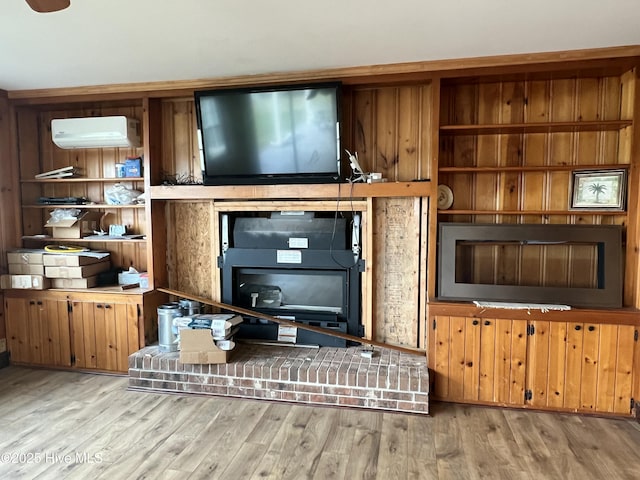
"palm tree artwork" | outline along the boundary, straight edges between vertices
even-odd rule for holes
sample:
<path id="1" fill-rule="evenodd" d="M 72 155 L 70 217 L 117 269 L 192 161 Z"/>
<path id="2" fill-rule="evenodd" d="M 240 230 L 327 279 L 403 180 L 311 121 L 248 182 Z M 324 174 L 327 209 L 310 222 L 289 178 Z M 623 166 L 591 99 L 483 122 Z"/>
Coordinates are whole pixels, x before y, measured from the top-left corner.
<path id="1" fill-rule="evenodd" d="M 595 195 L 595 203 L 600 203 L 600 196 L 606 192 L 606 186 L 603 184 L 595 182 L 588 185 L 587 189 L 588 187 L 589 192 Z"/>

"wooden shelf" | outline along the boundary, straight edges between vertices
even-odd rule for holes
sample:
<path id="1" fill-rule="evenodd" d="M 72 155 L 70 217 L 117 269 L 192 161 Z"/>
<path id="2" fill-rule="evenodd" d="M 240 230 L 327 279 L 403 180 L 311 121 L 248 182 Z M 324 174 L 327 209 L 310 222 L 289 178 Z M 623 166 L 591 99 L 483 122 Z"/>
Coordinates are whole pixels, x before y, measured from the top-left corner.
<path id="1" fill-rule="evenodd" d="M 532 171 L 530 172 L 563 171 L 592 170 L 614 170 L 627 169 L 631 166 L 627 164 L 616 164 L 612 165 L 542 165 L 520 166 L 458 166 L 441 167 L 437 170 L 441 173 L 481 173 L 504 172 L 523 172 Z"/>
<path id="2" fill-rule="evenodd" d="M 20 183 L 55 183 L 109 183 L 132 182 L 138 182 L 145 181 L 143 177 L 102 178 L 93 178 L 71 177 L 66 178 L 44 179 L 21 179 Z"/>
<path id="3" fill-rule="evenodd" d="M 146 243 L 148 240 L 140 238 L 136 239 L 95 239 L 79 238 L 81 239 L 73 238 L 57 238 L 46 236 L 39 236 L 35 235 L 33 236 L 22 236 L 22 240 L 27 240 L 43 242 L 64 243 L 136 243 Z"/>
<path id="4" fill-rule="evenodd" d="M 40 209 L 70 208 L 87 209 L 144 209 L 145 205 L 143 204 L 121 205 L 97 204 L 29 204 L 27 205 L 23 205 L 23 208 Z"/>
<path id="5" fill-rule="evenodd" d="M 585 131 L 613 131 L 628 127 L 632 125 L 632 120 L 610 120 L 607 121 L 554 122 L 532 123 L 496 124 L 472 125 L 442 125 L 439 132 L 443 135 L 482 135 L 505 134 L 544 133 L 578 132 Z"/>
<path id="6" fill-rule="evenodd" d="M 155 200 L 189 200 L 218 199 L 222 200 L 233 199 L 295 199 L 356 198 L 379 197 L 426 197 L 431 195 L 432 191 L 431 181 L 401 182 L 386 182 L 370 184 L 361 183 L 345 184 L 319 184 L 305 185 L 301 184 L 287 185 L 235 185 L 217 186 L 187 185 L 165 186 L 150 186 L 150 199 Z"/>
<path id="7" fill-rule="evenodd" d="M 621 324 L 640 325 L 640 310 L 632 308 L 608 309 L 604 310 L 575 308 L 566 311 L 550 310 L 544 313 L 538 310 L 490 308 L 478 307 L 472 303 L 445 302 L 436 300 L 429 302 L 429 315 L 487 318 L 520 319 L 535 321 L 540 320 L 602 324 Z"/>
<path id="8" fill-rule="evenodd" d="M 556 210 L 552 211 L 548 210 L 488 210 L 462 209 L 450 209 L 448 210 L 438 210 L 438 214 L 443 215 L 542 215 L 546 216 L 561 215 L 567 216 L 568 215 L 626 215 L 627 211 L 611 210 Z"/>

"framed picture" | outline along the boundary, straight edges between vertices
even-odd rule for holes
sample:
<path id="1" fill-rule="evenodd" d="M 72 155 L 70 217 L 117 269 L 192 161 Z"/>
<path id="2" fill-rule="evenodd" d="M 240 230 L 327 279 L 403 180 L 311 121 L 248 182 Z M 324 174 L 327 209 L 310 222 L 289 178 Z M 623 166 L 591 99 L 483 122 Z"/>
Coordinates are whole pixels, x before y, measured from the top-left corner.
<path id="1" fill-rule="evenodd" d="M 627 173 L 626 169 L 615 169 L 617 170 L 583 171 L 576 171 L 572 172 L 572 182 L 571 209 L 593 209 L 624 210 L 626 197 L 626 181 Z"/>

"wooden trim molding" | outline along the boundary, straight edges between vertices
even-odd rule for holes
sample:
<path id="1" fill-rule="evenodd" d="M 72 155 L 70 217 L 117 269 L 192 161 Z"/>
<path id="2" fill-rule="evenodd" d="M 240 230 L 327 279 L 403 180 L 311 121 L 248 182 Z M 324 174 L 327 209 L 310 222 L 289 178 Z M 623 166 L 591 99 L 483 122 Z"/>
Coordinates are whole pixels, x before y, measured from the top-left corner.
<path id="1" fill-rule="evenodd" d="M 490 56 L 466 58 L 434 60 L 353 67 L 318 69 L 314 70 L 220 77 L 207 79 L 177 80 L 45 89 L 17 90 L 8 92 L 9 98 L 16 103 L 41 103 L 48 98 L 53 102 L 72 97 L 79 97 L 113 95 L 142 96 L 147 95 L 156 97 L 175 96 L 181 92 L 187 93 L 196 89 L 232 87 L 236 86 L 331 80 L 340 79 L 346 83 L 358 84 L 371 82 L 377 83 L 403 79 L 410 77 L 423 78 L 448 77 L 473 74 L 485 69 L 494 69 L 493 73 L 499 73 L 499 69 L 505 69 L 504 73 L 513 73 L 514 69 L 526 69 L 530 71 L 541 69 L 557 69 L 559 64 L 564 69 L 586 67 L 586 62 L 601 62 L 601 67 L 610 66 L 612 61 L 617 62 L 628 60 L 630 69 L 640 56 L 640 45 L 631 45 L 590 49 Z"/>

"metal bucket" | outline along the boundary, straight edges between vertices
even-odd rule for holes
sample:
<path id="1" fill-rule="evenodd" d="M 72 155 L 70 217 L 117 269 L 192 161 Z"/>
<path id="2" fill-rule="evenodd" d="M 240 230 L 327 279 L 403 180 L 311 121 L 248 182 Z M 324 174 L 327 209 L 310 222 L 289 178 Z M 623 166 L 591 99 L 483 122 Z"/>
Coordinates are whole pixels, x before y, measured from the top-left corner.
<path id="1" fill-rule="evenodd" d="M 177 333 L 173 326 L 173 319 L 182 316 L 182 310 L 180 306 L 177 302 L 160 305 L 157 309 L 158 317 L 158 328 L 159 348 L 160 352 L 174 352 L 178 350 L 178 344 Z"/>
<path id="2" fill-rule="evenodd" d="M 182 309 L 182 316 L 190 316 L 202 313 L 201 312 L 201 304 L 196 301 L 185 299 L 179 301 L 180 308 Z"/>

